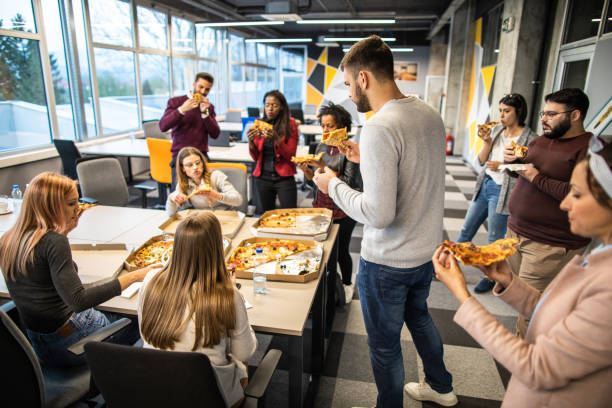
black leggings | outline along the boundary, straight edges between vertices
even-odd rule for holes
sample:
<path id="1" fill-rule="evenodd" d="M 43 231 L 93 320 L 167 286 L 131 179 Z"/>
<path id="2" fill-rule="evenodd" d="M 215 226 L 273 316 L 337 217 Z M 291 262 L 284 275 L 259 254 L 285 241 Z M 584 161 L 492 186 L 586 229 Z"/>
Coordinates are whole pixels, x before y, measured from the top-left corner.
<path id="1" fill-rule="evenodd" d="M 334 274 L 337 273 L 336 259 L 340 266 L 343 284 L 348 285 L 352 284 L 352 272 L 353 266 L 352 259 L 350 255 L 350 242 L 353 230 L 356 224 L 356 221 L 347 216 L 340 219 L 334 220 L 334 223 L 339 225 L 339 229 L 337 239 L 332 249 L 328 266 L 329 271 Z"/>
<path id="2" fill-rule="evenodd" d="M 257 190 L 261 209 L 260 207 L 261 212 L 275 209 L 275 205 L 277 194 L 280 202 L 280 208 L 297 208 L 297 188 L 294 176 L 290 176 L 288 177 L 283 177 L 276 181 L 271 181 L 263 179 L 259 177 L 255 177 L 255 183 Z"/>

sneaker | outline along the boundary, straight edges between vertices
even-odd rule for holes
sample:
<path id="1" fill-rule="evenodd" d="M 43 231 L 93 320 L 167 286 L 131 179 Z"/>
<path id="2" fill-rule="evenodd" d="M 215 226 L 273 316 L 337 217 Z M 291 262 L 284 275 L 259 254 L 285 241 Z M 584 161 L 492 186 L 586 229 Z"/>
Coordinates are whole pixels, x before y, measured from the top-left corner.
<path id="1" fill-rule="evenodd" d="M 351 285 L 348 285 L 344 284 L 345 302 L 347 304 L 348 304 L 352 301 L 354 293 L 354 287 L 351 283 Z"/>
<path id="2" fill-rule="evenodd" d="M 443 406 L 447 406 L 448 407 L 456 405 L 458 402 L 456 395 L 452 391 L 444 394 L 439 393 L 432 389 L 429 384 L 422 382 L 420 383 L 412 382 L 405 385 L 404 390 L 407 395 L 416 400 L 421 401 L 431 401 Z"/>
<path id="3" fill-rule="evenodd" d="M 491 281 L 485 277 L 478 283 L 474 289 L 475 293 L 485 293 L 489 291 L 491 291 L 495 284 L 496 283 Z"/>

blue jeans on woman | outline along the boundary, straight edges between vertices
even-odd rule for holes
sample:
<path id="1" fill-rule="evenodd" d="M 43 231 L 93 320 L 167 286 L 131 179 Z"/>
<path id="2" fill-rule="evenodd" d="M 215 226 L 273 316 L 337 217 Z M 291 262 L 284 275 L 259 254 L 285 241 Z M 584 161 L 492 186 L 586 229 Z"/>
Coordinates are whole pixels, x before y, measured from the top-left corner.
<path id="1" fill-rule="evenodd" d="M 68 351 L 68 347 L 76 343 L 81 339 L 108 325 L 122 317 L 113 313 L 104 313 L 92 308 L 77 313 L 73 313 L 68 322 L 74 329 L 68 336 L 62 337 L 55 332 L 51 333 L 40 333 L 27 329 L 27 334 L 36 353 L 41 363 L 45 365 L 59 367 L 64 367 L 81 365 L 86 363 L 85 355 L 76 355 Z M 133 319 L 132 324 L 116 333 L 106 340 L 113 343 L 130 345 L 136 342 L 139 338 L 139 330 L 137 322 Z"/>
<path id="2" fill-rule="evenodd" d="M 456 242 L 467 242 L 472 240 L 480 226 L 487 220 L 488 226 L 488 242 L 491 243 L 497 240 L 505 237 L 507 226 L 508 215 L 503 215 L 496 212 L 501 186 L 496 183 L 488 176 L 486 175 L 476 198 L 471 204 L 467 212 L 465 220 L 459 236 Z"/>
<path id="3" fill-rule="evenodd" d="M 425 374 L 425 381 L 436 391 L 440 393 L 452 392 L 452 375 L 446 370 L 443 358 L 443 344 L 438 331 L 428 311 L 427 303 L 433 272 L 433 265 L 431 261 L 414 268 L 395 268 L 366 261 L 361 257 L 359 268 L 357 285 L 368 338 L 371 363 L 378 391 L 376 408 L 403 407 L 404 367 L 400 339 L 401 330 L 404 322 L 409 330 L 418 353 L 422 360 Z"/>

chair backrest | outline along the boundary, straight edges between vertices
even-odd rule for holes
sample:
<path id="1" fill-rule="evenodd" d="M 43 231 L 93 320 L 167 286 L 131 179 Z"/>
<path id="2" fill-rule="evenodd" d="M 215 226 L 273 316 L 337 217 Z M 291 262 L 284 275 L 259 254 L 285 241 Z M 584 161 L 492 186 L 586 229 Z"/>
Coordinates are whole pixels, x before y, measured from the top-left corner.
<path id="1" fill-rule="evenodd" d="M 207 356 L 203 353 L 166 351 L 124 346 L 109 343 L 91 342 L 85 345 L 86 356 L 95 382 L 108 406 L 116 408 L 145 406 L 150 407 L 199 407 L 226 407 L 223 395 L 219 388 L 214 371 Z"/>
<path id="2" fill-rule="evenodd" d="M 169 140 L 156 139 L 152 138 L 147 138 L 146 141 L 149 152 L 151 177 L 157 182 L 167 184 L 171 184 L 172 178 L 172 168 L 169 166 L 172 159 L 171 148 L 172 142 Z"/>
<path id="3" fill-rule="evenodd" d="M 316 115 L 317 111 L 316 112 L 317 106 L 313 104 L 305 104 L 303 110 L 304 114 L 309 115 Z"/>
<path id="4" fill-rule="evenodd" d="M 2 392 L 2 400 L 7 401 L 18 401 L 18 406 L 31 407 L 41 407 L 45 399 L 44 379 L 38 359 L 28 340 L 18 327 L 4 310 L 0 309 L 0 350 L 4 369 L 0 370 L 0 381 Z"/>
<path id="5" fill-rule="evenodd" d="M 61 160 L 64 174 L 74 180 L 78 179 L 77 178 L 76 167 L 76 160 L 82 157 L 78 149 L 75 144 L 73 140 L 68 140 L 54 139 L 53 141 Z"/>
<path id="6" fill-rule="evenodd" d="M 289 110 L 292 118 L 293 117 L 295 120 L 299 120 L 303 125 L 304 121 L 304 114 L 301 108 L 293 108 Z"/>
<path id="7" fill-rule="evenodd" d="M 240 110 L 227 110 L 226 113 L 225 118 L 225 122 L 230 122 L 241 123 L 242 114 Z"/>
<path id="8" fill-rule="evenodd" d="M 128 189 L 121 166 L 117 158 L 105 157 L 99 158 L 93 157 L 85 160 L 81 159 L 77 164 L 77 171 L 80 188 L 83 196 L 89 197 L 95 199 L 102 205 L 119 206 L 124 206 L 128 204 L 129 200 L 129 194 Z"/>
<path id="9" fill-rule="evenodd" d="M 247 170 L 246 165 L 239 163 L 215 162 L 209 162 L 206 166 L 210 169 L 215 169 L 223 172 L 228 178 L 228 180 L 241 195 L 243 199 L 241 205 L 235 208 L 238 210 L 246 214 L 248 209 Z"/>
<path id="10" fill-rule="evenodd" d="M 143 121 L 142 123 L 144 135 L 145 138 L 149 138 L 164 139 L 171 140 L 171 132 L 162 132 L 159 127 L 159 120 L 149 120 L 147 121 Z"/>
<path id="11" fill-rule="evenodd" d="M 247 109 L 247 113 L 249 117 L 259 117 L 260 115 L 260 111 L 258 107 L 248 107 Z"/>

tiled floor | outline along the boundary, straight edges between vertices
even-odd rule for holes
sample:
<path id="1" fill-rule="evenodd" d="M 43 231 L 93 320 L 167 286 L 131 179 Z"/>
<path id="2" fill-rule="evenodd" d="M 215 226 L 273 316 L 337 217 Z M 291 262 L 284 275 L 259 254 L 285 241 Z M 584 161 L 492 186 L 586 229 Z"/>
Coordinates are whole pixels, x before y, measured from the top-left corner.
<path id="1" fill-rule="evenodd" d="M 441 282 L 433 281 L 429 300 L 430 312 L 439 330 L 445 346 L 445 361 L 448 369 L 453 375 L 454 387 L 462 407 L 499 407 L 509 378 L 508 373 L 464 331 L 452 321 L 458 303 Z M 359 300 L 357 295 L 347 306 L 337 307 L 327 360 L 314 405 L 316 407 L 370 407 L 375 405 L 377 393 L 369 360 L 367 341 Z M 476 178 L 472 170 L 455 157 L 449 157 L 447 162 L 445 214 L 444 221 L 445 237 L 452 240 L 457 238 L 472 195 Z M 287 388 L 288 376 L 286 361 L 282 360 L 279 369 L 275 374 L 267 394 L 267 407 L 287 407 Z M 421 364 L 408 332 L 405 328 L 402 335 L 402 346 L 406 381 L 417 381 L 423 377 Z M 508 328 L 513 327 L 517 313 L 489 293 L 474 296 Z M 256 365 L 267 348 L 287 348 L 282 340 L 273 336 L 258 335 L 260 345 L 257 355 L 250 361 Z M 362 226 L 356 226 L 351 243 L 351 250 L 356 269 L 361 244 Z M 470 290 L 480 281 L 482 274 L 474 268 L 464 268 Z M 431 407 L 437 404 L 417 402 L 405 397 L 404 407 Z M 486 228 L 482 226 L 473 241 L 478 244 L 487 244 Z M 309 206 L 309 199 L 300 195 L 302 206 Z"/>

